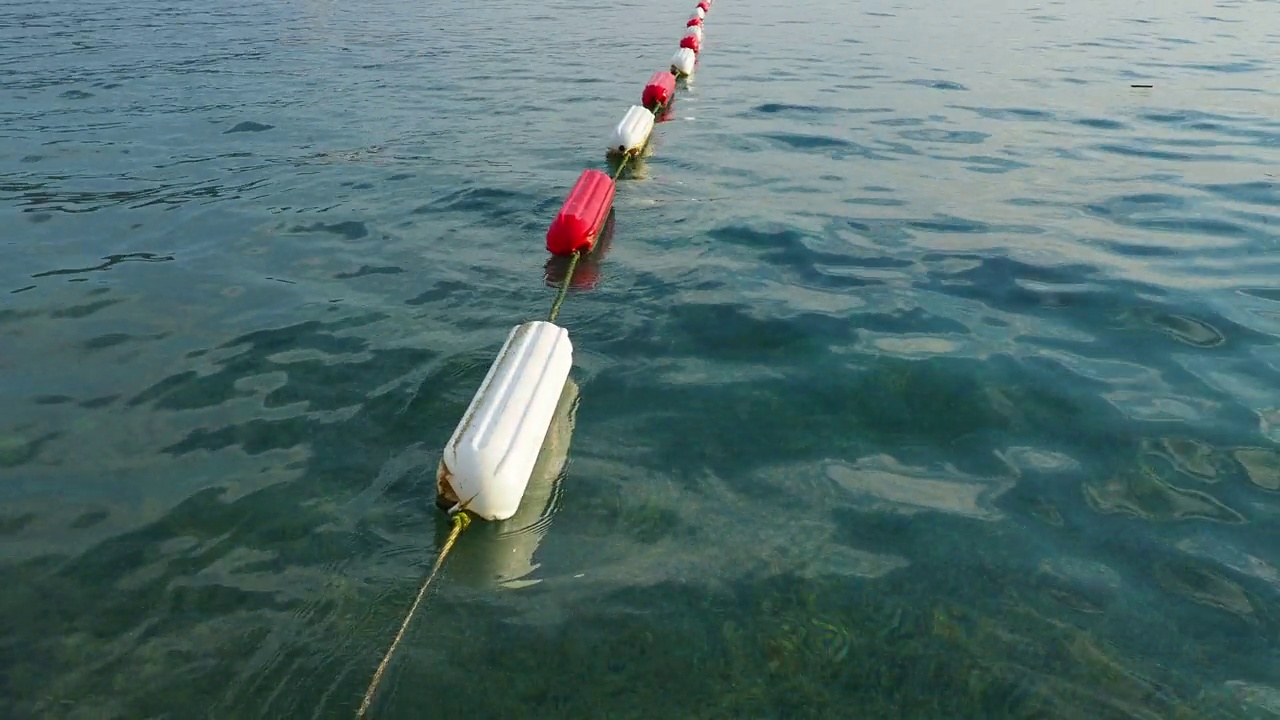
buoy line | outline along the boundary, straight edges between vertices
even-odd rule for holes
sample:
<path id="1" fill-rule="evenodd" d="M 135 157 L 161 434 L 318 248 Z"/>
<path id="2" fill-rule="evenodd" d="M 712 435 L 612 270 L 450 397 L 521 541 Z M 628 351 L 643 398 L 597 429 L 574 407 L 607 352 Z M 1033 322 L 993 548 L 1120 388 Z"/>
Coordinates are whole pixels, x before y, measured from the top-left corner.
<path id="1" fill-rule="evenodd" d="M 554 256 L 567 257 L 569 262 L 545 321 L 529 321 L 512 329 L 443 451 L 437 474 L 437 504 L 446 507 L 452 528 L 369 683 L 355 718 L 362 720 L 367 715 L 387 669 L 412 620 L 460 536 L 471 525 L 473 515 L 491 521 L 509 520 L 519 507 L 572 366 L 572 346 L 566 329 L 555 324 L 579 263 L 595 249 L 612 211 L 617 182 L 626 167 L 649 147 L 656 122 L 669 110 L 676 96 L 677 80 L 691 78 L 697 66 L 704 36 L 703 23 L 715 0 L 700 0 L 691 16 L 668 69 L 655 72 L 643 89 L 640 105 L 632 105 L 614 129 L 605 160 L 618 162 L 612 176 L 595 169 L 584 169 L 546 232 L 546 248 Z"/>

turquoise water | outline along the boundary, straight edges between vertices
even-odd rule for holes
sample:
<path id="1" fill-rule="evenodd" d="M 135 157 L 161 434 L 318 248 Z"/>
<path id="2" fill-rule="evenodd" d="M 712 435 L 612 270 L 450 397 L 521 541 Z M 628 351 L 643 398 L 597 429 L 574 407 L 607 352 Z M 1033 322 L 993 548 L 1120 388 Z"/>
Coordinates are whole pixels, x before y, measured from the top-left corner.
<path id="1" fill-rule="evenodd" d="M 570 459 L 560 482 L 550 450 L 519 524 L 469 530 L 409 632 L 374 707 L 377 718 L 1262 718 L 1280 715 L 1280 391 L 1280 229 L 1280 84 L 1277 3 L 1192 1 L 901 4 L 720 0 L 710 13 L 701 68 L 656 136 L 653 156 L 619 187 L 613 242 L 561 313 L 578 353 L 553 446 Z M 7 718 L 350 717 L 448 528 L 432 501 L 438 455 L 509 328 L 549 309 L 544 230 L 582 167 L 603 167 L 606 133 L 673 53 L 692 3 L 281 3 L 82 0 L 68 5 L 13 0 L 0 18 L 0 389 L 0 714 Z"/>

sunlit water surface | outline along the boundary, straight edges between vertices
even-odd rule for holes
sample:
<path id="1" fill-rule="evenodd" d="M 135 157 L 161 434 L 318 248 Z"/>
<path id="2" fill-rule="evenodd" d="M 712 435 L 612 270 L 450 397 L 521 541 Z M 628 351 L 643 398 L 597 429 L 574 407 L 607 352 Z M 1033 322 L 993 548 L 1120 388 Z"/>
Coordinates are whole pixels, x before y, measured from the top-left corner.
<path id="1" fill-rule="evenodd" d="M 613 241 L 564 304 L 577 361 L 551 445 L 570 461 L 559 484 L 550 451 L 518 524 L 469 530 L 406 638 L 373 709 L 384 718 L 1262 718 L 1280 715 L 1280 349 L 1280 130 L 1280 3 L 1183 0 L 923 3 L 720 0 L 710 13 L 699 71 L 655 136 L 654 155 L 619 185 Z M 654 70 L 665 68 L 690 9 L 685 3 L 169 2 L 11 0 L 0 21 L 0 566 L 0 714 L 7 718 L 350 717 L 448 527 L 433 502 L 438 455 L 510 327 L 548 311 L 545 228 L 581 169 L 604 166 L 604 139 Z"/>

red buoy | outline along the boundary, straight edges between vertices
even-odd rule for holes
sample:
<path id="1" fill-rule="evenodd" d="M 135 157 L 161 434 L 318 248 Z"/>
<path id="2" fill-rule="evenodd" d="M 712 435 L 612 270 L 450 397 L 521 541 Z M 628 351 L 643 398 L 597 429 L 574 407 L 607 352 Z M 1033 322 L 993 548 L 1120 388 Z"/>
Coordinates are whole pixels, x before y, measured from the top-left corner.
<path id="1" fill-rule="evenodd" d="M 611 208 L 615 192 L 615 183 L 607 174 L 595 169 L 586 169 L 582 173 L 566 198 L 560 212 L 550 225 L 546 235 L 547 250 L 556 255 L 570 255 L 575 252 L 591 252 Z"/>
<path id="2" fill-rule="evenodd" d="M 704 12 L 708 12 L 711 7 L 711 3 L 707 0 L 702 0 L 698 3 L 697 7 L 702 8 Z"/>
<path id="3" fill-rule="evenodd" d="M 700 41 L 695 35 L 687 35 L 680 40 L 680 47 L 691 49 L 696 54 L 700 51 Z"/>
<path id="4" fill-rule="evenodd" d="M 675 77 L 669 70 L 656 71 L 644 89 L 641 104 L 652 111 L 659 106 L 665 106 L 669 104 L 674 94 L 676 81 Z"/>
<path id="5" fill-rule="evenodd" d="M 580 290 L 594 289 L 599 284 L 601 276 L 601 265 L 610 247 L 616 222 L 615 213 L 612 209 L 607 217 L 594 248 L 589 255 L 584 256 L 578 261 L 574 273 L 570 279 L 570 287 Z M 564 281 L 571 263 L 570 258 L 559 256 L 548 257 L 544 266 L 544 276 L 548 286 L 559 287 Z"/>
<path id="6" fill-rule="evenodd" d="M 699 26 L 703 26 L 703 19 L 696 17 L 691 17 L 687 23 L 686 27 Z"/>

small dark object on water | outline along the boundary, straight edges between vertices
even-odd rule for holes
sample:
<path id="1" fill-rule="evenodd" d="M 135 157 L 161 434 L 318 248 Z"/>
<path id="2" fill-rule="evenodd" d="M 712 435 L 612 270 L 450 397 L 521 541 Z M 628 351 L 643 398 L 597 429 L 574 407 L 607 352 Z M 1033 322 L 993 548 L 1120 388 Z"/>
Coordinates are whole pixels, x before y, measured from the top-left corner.
<path id="1" fill-rule="evenodd" d="M 239 123 L 222 134 L 228 134 L 246 132 L 262 132 L 272 129 L 276 126 L 250 121 L 245 121 Z"/>
<path id="2" fill-rule="evenodd" d="M 1150 84 L 1132 84 L 1130 88 L 1153 88 L 1154 86 Z"/>

